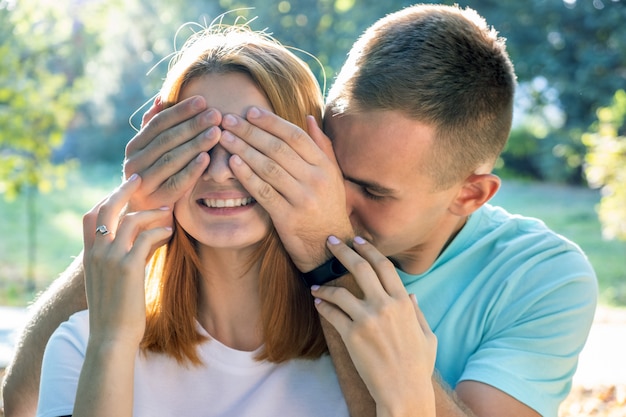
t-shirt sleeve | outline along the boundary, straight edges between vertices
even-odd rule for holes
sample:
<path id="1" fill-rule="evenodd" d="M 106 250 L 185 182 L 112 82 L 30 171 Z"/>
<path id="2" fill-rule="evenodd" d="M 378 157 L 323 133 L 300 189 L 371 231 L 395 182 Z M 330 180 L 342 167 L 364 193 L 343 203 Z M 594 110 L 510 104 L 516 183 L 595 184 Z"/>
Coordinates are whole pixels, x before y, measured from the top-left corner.
<path id="1" fill-rule="evenodd" d="M 576 369 L 579 355 L 585 343 L 592 323 L 597 301 L 597 283 L 595 275 L 585 256 L 577 251 L 568 251 L 538 262 L 520 273 L 519 278 L 511 281 L 502 291 L 490 313 L 492 319 L 479 348 L 469 359 L 460 380 L 473 380 L 491 385 L 518 399 L 544 416 L 557 416 L 559 404 L 565 399 L 571 387 L 571 381 Z"/>
<path id="2" fill-rule="evenodd" d="M 88 315 L 84 311 L 75 314 L 55 331 L 49 340 L 44 353 L 41 376 L 37 417 L 54 417 L 71 415 L 73 411 L 78 382 L 84 360 L 88 335 Z"/>

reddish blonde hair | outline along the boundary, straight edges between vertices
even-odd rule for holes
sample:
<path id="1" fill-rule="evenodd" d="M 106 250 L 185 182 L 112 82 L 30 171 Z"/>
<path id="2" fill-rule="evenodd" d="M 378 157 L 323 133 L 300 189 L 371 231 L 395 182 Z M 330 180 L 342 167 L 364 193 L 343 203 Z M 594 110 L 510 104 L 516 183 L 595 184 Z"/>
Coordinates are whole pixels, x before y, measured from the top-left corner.
<path id="1" fill-rule="evenodd" d="M 248 75 L 266 95 L 275 113 L 302 128 L 306 128 L 306 116 L 311 113 L 321 126 L 323 102 L 318 83 L 307 65 L 288 50 L 265 34 L 251 31 L 247 27 L 238 25 L 229 27 L 214 26 L 195 35 L 188 40 L 169 71 L 160 94 L 165 106 L 170 106 L 177 102 L 183 87 L 192 79 L 207 74 L 236 72 Z M 195 347 L 206 339 L 196 330 L 200 276 L 200 260 L 197 253 L 197 242 L 176 223 L 173 236 L 168 244 L 158 249 L 150 262 L 146 286 L 146 330 L 140 347 L 145 351 L 162 352 L 175 358 L 181 363 L 202 364 Z M 263 333 L 264 348 L 257 358 L 278 363 L 296 358 L 319 358 L 327 349 L 319 319 L 309 290 L 299 278 L 299 272 L 291 261 L 276 233 L 273 229 L 264 239 L 249 261 L 249 266 L 260 262 L 259 285 L 261 304 L 261 329 Z"/>

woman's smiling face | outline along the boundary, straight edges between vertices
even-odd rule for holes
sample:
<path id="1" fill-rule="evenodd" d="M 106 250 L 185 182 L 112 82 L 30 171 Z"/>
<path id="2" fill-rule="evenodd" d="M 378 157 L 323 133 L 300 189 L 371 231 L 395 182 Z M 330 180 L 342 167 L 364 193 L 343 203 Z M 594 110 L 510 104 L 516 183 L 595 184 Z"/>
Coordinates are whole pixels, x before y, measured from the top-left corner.
<path id="1" fill-rule="evenodd" d="M 267 213 L 250 195 L 237 180 L 228 165 L 230 154 L 219 144 L 209 152 L 211 158 L 208 168 L 193 188 L 186 193 L 175 205 L 174 214 L 184 230 L 200 243 L 210 247 L 228 249 L 243 249 L 259 243 L 267 234 L 271 227 L 271 221 Z M 199 94 L 206 99 L 208 107 L 217 109 L 223 114 L 233 113 L 242 116 L 252 106 L 273 110 L 265 96 L 248 75 L 237 72 L 202 75 L 188 82 L 181 92 L 180 101 Z"/>

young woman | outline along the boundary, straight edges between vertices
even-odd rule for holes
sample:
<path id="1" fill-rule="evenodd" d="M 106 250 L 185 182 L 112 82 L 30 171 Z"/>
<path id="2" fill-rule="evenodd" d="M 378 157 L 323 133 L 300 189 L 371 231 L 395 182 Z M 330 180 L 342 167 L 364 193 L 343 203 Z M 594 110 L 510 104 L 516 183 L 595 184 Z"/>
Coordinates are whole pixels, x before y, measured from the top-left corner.
<path id="1" fill-rule="evenodd" d="M 126 205 L 143 180 L 134 174 L 86 217 L 97 216 L 96 237 L 85 227 L 85 274 L 89 311 L 78 312 L 56 331 L 47 346 L 43 364 L 38 416 L 57 416 L 348 416 L 348 412 L 326 347 L 313 299 L 283 248 L 266 213 L 235 178 L 229 166 L 230 155 L 218 143 L 209 151 L 210 163 L 202 176 L 173 207 L 123 214 Z M 165 108 L 193 96 L 202 96 L 221 118 L 230 113 L 244 116 L 251 107 L 269 110 L 305 130 L 309 114 L 321 125 L 322 103 L 319 87 L 307 66 L 287 49 L 265 36 L 242 27 L 212 27 L 190 38 L 168 73 L 159 97 Z M 173 213 L 174 227 L 161 227 Z M 208 134 L 220 137 L 219 122 Z M 154 251 L 163 240 L 168 242 Z"/>

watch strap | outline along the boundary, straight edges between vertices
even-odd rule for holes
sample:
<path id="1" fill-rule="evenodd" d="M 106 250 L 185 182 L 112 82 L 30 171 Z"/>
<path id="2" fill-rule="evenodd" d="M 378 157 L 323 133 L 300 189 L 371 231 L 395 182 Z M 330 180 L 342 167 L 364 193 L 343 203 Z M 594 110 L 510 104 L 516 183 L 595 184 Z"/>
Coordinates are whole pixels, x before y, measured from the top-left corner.
<path id="1" fill-rule="evenodd" d="M 301 277 L 307 286 L 309 287 L 313 285 L 322 285 L 328 282 L 345 275 L 348 271 L 335 256 L 333 257 L 321 265 L 310 271 L 305 273 L 301 273 Z"/>

